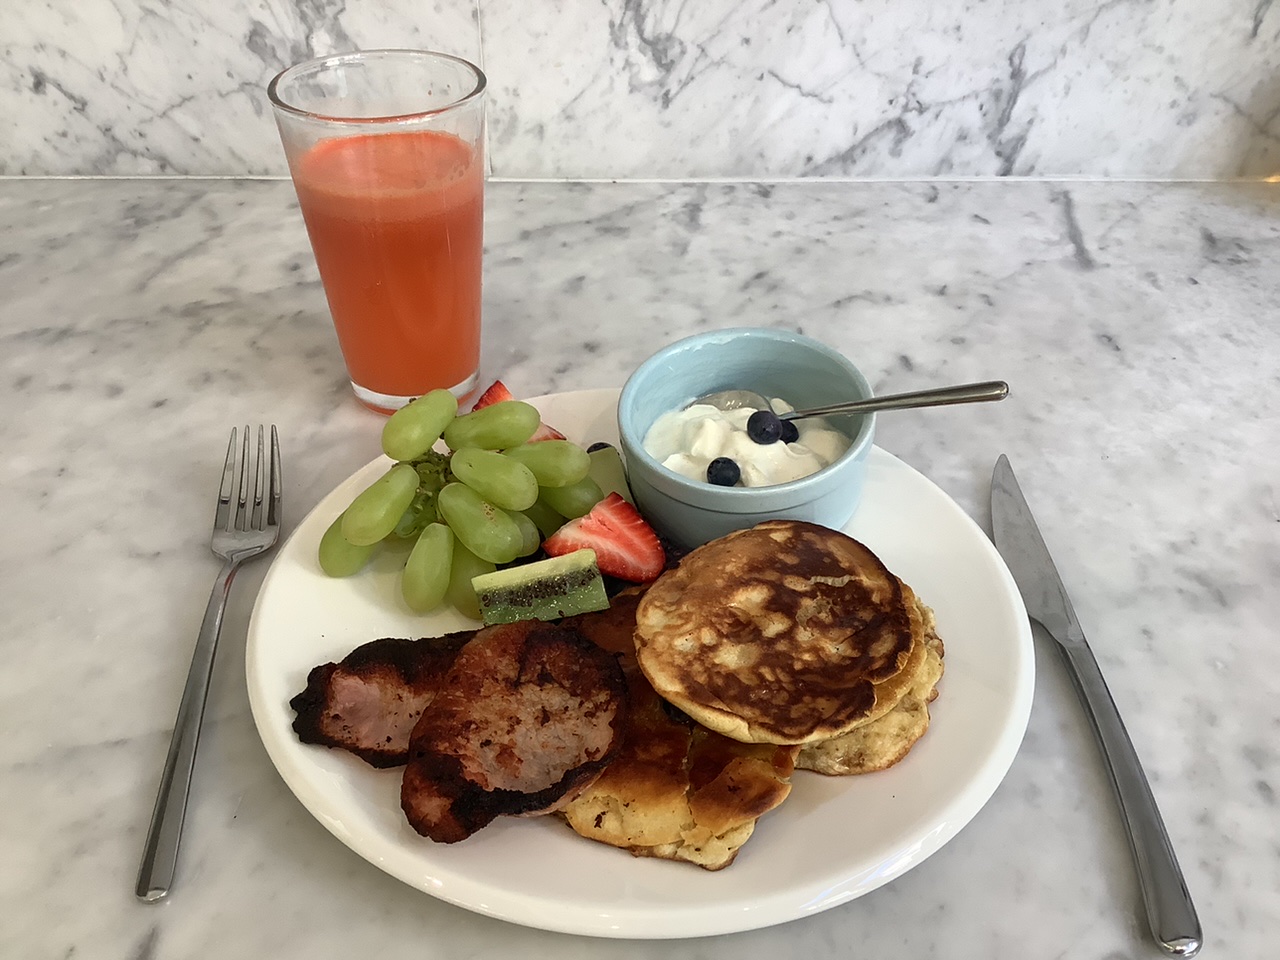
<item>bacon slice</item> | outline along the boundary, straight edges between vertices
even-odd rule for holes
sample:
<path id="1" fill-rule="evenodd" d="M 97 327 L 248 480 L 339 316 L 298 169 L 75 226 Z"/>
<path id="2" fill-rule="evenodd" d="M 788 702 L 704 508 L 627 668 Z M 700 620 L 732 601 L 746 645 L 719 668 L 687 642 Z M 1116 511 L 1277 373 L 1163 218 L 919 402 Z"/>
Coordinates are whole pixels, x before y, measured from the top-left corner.
<path id="1" fill-rule="evenodd" d="M 459 651 L 477 632 L 465 631 L 440 637 L 417 639 L 387 638 L 370 641 L 356 648 L 339 663 L 321 664 L 310 671 L 306 688 L 289 702 L 297 715 L 292 726 L 302 742 L 348 750 L 379 769 L 404 764 L 407 760 L 410 735 L 425 707 L 435 698 Z"/>
<path id="2" fill-rule="evenodd" d="M 613 759 L 619 745 L 626 699 L 625 679 L 616 658 L 567 625 L 526 621 L 482 629 L 458 655 L 439 692 L 422 714 L 412 734 L 402 788 L 402 808 L 413 829 L 437 842 L 459 842 L 501 815 L 523 815 L 553 811 L 588 787 Z"/>

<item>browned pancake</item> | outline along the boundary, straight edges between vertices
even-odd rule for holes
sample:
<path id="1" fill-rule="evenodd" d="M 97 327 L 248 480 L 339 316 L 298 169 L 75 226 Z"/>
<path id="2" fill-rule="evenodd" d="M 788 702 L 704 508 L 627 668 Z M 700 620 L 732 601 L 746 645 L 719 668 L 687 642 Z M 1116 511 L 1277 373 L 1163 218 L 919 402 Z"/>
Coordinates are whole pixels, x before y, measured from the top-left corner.
<path id="1" fill-rule="evenodd" d="M 633 631 L 641 589 L 615 597 L 612 608 L 569 620 L 603 648 L 621 653 L 628 683 L 628 706 L 620 753 L 595 782 L 560 811 L 571 827 L 583 837 L 626 849 L 635 855 L 688 861 L 713 871 L 729 865 L 752 833 L 757 819 L 787 797 L 798 747 L 740 743 L 711 732 L 662 700 L 635 666 Z"/>
<path id="2" fill-rule="evenodd" d="M 412 733 L 401 793 L 402 808 L 413 829 L 438 842 L 462 840 L 501 815 L 518 815 L 550 811 L 589 785 L 617 754 L 626 706 L 625 682 L 616 658 L 592 643 L 574 628 L 536 620 L 481 629 L 457 656 L 436 697 L 423 712 Z"/>
<path id="3" fill-rule="evenodd" d="M 938 695 L 937 685 L 944 672 L 944 646 L 933 625 L 932 613 L 921 605 L 927 621 L 925 641 L 921 646 L 926 655 L 920 669 L 914 675 L 913 683 L 896 705 L 886 714 L 839 737 L 804 745 L 797 760 L 797 767 L 829 775 L 855 775 L 884 770 L 901 761 L 926 732 L 931 721 L 929 705 Z"/>
<path id="4" fill-rule="evenodd" d="M 636 585 L 623 590 L 612 598 L 609 606 L 603 610 L 567 618 L 562 622 L 580 631 L 595 644 L 605 650 L 616 655 L 625 670 L 635 669 L 636 658 L 634 636 L 638 606 L 649 585 Z"/>
<path id="5" fill-rule="evenodd" d="M 924 659 L 921 634 L 915 629 L 901 583 L 866 546 L 839 532 L 806 522 L 774 520 L 731 534 L 696 549 L 654 583 L 639 604 L 635 639 L 639 666 L 658 694 L 707 727 L 742 742 L 800 744 L 833 738 L 888 712 L 903 696 Z"/>

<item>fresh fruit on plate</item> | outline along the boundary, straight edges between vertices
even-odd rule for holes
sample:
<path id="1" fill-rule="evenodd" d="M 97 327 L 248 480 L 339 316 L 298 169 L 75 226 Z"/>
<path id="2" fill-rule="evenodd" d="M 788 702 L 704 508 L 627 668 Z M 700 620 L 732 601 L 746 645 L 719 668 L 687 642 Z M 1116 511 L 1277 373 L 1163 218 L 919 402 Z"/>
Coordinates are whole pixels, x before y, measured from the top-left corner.
<path id="1" fill-rule="evenodd" d="M 359 545 L 350 543 L 342 534 L 343 515 L 339 515 L 328 528 L 321 539 L 318 550 L 318 560 L 323 571 L 330 577 L 339 578 L 352 575 L 363 568 L 377 548 L 377 544 Z"/>
<path id="2" fill-rule="evenodd" d="M 457 410 L 457 400 L 448 390 L 438 389 L 417 398 L 391 415 L 384 425 L 381 437 L 382 448 L 389 457 L 398 461 L 410 461 L 421 457 L 434 446 L 447 426 L 454 420 Z"/>
<path id="3" fill-rule="evenodd" d="M 528 441 L 541 423 L 539 413 L 532 405 L 516 400 L 510 400 L 488 406 L 457 417 L 445 427 L 442 437 L 448 447 L 455 451 L 464 447 L 473 447 L 489 450 L 499 450 L 517 446 Z"/>
<path id="4" fill-rule="evenodd" d="M 569 521 L 543 542 L 543 549 L 550 556 L 560 556 L 582 549 L 594 550 L 600 572 L 631 582 L 645 582 L 655 579 L 663 570 L 666 560 L 665 552 L 656 533 L 633 506 L 617 493 L 611 493 L 593 507 L 583 516 Z"/>
<path id="5" fill-rule="evenodd" d="M 591 470 L 591 458 L 583 449 L 567 440 L 548 439 L 539 441 L 531 441 L 519 446 L 504 450 L 503 455 L 523 465 L 533 474 L 538 485 L 545 487 L 564 487 L 580 482 Z"/>
<path id="6" fill-rule="evenodd" d="M 473 578 L 472 585 L 477 596 L 484 624 L 508 623 L 530 619 L 550 620 L 605 609 L 610 604 L 593 550 L 582 549 L 566 554 L 483 574 Z"/>
<path id="7" fill-rule="evenodd" d="M 499 402 L 514 400 L 514 396 L 501 380 L 495 380 L 481 395 L 472 407 L 473 411 L 479 410 Z M 564 435 L 554 428 L 541 423 L 530 438 L 530 442 L 548 440 L 562 440 L 566 439 Z"/>
<path id="8" fill-rule="evenodd" d="M 458 480 L 470 487 L 488 501 L 505 510 L 518 511 L 527 509 L 535 503 L 538 496 L 539 482 L 533 471 L 523 464 L 500 452 L 469 447 L 463 447 L 454 451 L 450 466 Z"/>
<path id="9" fill-rule="evenodd" d="M 498 564 L 509 563 L 521 555 L 524 539 L 521 529 L 508 513 L 485 500 L 474 490 L 465 484 L 456 482 L 445 485 L 438 495 L 438 508 L 441 516 L 462 543 L 472 552 L 482 559 Z"/>
<path id="10" fill-rule="evenodd" d="M 496 565 L 478 557 L 459 542 L 455 542 L 453 552 L 449 586 L 446 595 L 447 602 L 464 615 L 475 620 L 480 620 L 482 616 L 479 601 L 473 586 L 473 579 L 481 574 L 493 572 Z"/>
<path id="11" fill-rule="evenodd" d="M 448 589 L 456 539 L 449 526 L 438 522 L 427 525 L 418 538 L 406 562 L 401 579 L 402 596 L 410 608 L 419 612 L 429 611 L 440 605 Z"/>
<path id="12" fill-rule="evenodd" d="M 560 487 L 540 487 L 538 501 L 562 516 L 571 519 L 582 517 L 604 498 L 604 491 L 589 474 L 576 483 Z"/>
<path id="13" fill-rule="evenodd" d="M 353 500 L 343 514 L 341 532 L 344 539 L 354 546 L 367 546 L 375 544 L 394 532 L 398 522 L 412 502 L 419 485 L 418 473 L 410 463 L 397 463 Z"/>
<path id="14" fill-rule="evenodd" d="M 538 409 L 517 399 L 497 380 L 468 413 L 459 413 L 454 396 L 441 389 L 422 396 L 392 415 L 382 427 L 382 451 L 397 462 L 357 496 L 325 534 L 317 550 L 320 568 L 331 577 L 351 576 L 363 568 L 384 542 L 401 542 L 412 546 L 400 578 L 400 592 L 407 607 L 425 614 L 446 601 L 470 617 L 481 619 L 481 606 L 470 580 L 501 565 L 526 562 L 569 519 L 585 516 L 606 495 L 591 474 L 601 469 L 586 451 L 543 423 Z M 627 493 L 620 462 L 607 468 L 609 487 Z"/>
<path id="15" fill-rule="evenodd" d="M 630 503 L 634 504 L 627 480 L 624 465 L 617 449 L 610 444 L 592 444 L 594 449 L 588 450 L 589 466 L 589 474 L 605 495 L 612 493 L 617 493 Z"/>
<path id="16" fill-rule="evenodd" d="M 550 536 L 566 522 L 566 518 L 540 500 L 529 508 L 521 513 L 534 522 L 542 537 Z"/>
<path id="17" fill-rule="evenodd" d="M 602 575 L 633 582 L 653 581 L 666 565 L 666 553 L 654 531 L 635 508 L 621 456 L 611 443 L 594 443 L 589 452 L 543 423 L 536 407 L 514 398 L 501 380 L 495 380 L 468 412 L 461 412 L 448 390 L 433 390 L 394 413 L 383 427 L 383 452 L 397 462 L 352 501 L 320 540 L 319 567 L 331 577 L 351 576 L 361 569 L 386 540 L 410 545 L 399 584 L 404 604 L 417 613 L 428 613 L 446 601 L 465 615 L 488 623 L 511 622 L 518 607 L 522 617 L 562 616 L 599 609 L 605 595 Z M 520 589 L 539 595 L 537 603 L 512 600 Z M 508 563 L 519 568 L 492 579 L 483 578 Z M 478 591 L 481 584 L 491 591 L 488 600 Z M 581 567 L 586 555 L 591 557 L 589 571 Z M 557 562 L 538 562 L 543 553 Z M 558 559 L 582 552 L 570 561 Z"/>

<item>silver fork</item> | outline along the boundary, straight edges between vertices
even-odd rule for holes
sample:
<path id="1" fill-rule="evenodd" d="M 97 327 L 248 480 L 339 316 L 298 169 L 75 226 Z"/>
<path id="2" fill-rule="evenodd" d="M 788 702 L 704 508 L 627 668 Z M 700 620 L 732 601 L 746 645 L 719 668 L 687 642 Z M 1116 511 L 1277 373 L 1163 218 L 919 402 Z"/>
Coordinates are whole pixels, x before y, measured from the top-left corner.
<path id="1" fill-rule="evenodd" d="M 271 426 L 271 449 L 269 466 L 265 458 L 264 427 L 258 426 L 256 464 L 250 465 L 250 427 L 245 427 L 238 460 L 236 428 L 231 431 L 215 515 L 211 549 L 224 562 L 214 586 L 198 636 L 161 781 L 136 886 L 137 898 L 154 903 L 167 895 L 173 880 L 202 719 L 224 612 L 233 577 L 241 564 L 269 550 L 277 541 L 280 523 L 282 486 L 280 452 L 276 426 Z M 238 486 L 238 498 L 232 498 Z"/>

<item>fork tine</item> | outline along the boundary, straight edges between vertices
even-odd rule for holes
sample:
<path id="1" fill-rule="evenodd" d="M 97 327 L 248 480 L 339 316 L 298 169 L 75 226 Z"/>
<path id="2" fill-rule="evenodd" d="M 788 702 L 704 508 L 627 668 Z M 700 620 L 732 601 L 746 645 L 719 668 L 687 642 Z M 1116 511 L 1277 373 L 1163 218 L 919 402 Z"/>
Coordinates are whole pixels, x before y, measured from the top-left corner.
<path id="1" fill-rule="evenodd" d="M 278 525 L 280 521 L 282 493 L 282 478 L 281 457 L 277 429 L 274 423 L 271 427 L 271 444 L 272 448 L 270 478 L 270 503 L 266 520 L 269 525 Z"/>
<path id="2" fill-rule="evenodd" d="M 254 475 L 254 495 L 250 525 L 255 530 L 264 530 L 264 487 L 267 467 L 265 459 L 264 435 L 264 428 L 260 423 L 257 430 L 257 451 Z"/>
<path id="3" fill-rule="evenodd" d="M 240 460 L 239 477 L 239 495 L 236 512 L 235 523 L 235 528 L 242 531 L 247 529 L 248 513 L 247 509 L 248 497 L 249 462 L 250 430 L 249 426 L 245 425 L 242 441 L 242 452 Z"/>
<path id="4" fill-rule="evenodd" d="M 219 529 L 230 529 L 231 515 L 230 505 L 234 484 L 235 458 L 237 435 L 236 428 L 232 427 L 215 514 L 214 528 Z"/>

